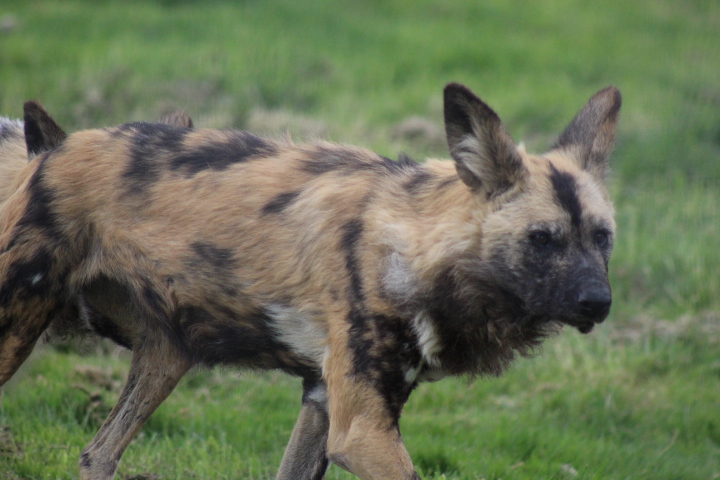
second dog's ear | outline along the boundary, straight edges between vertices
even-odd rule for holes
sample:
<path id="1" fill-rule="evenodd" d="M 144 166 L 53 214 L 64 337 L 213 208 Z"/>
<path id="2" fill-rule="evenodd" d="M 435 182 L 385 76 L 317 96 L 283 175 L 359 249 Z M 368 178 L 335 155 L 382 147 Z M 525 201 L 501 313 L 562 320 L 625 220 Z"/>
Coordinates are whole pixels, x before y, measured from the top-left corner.
<path id="1" fill-rule="evenodd" d="M 44 108 L 41 104 L 35 101 L 29 101 L 24 104 L 24 131 L 28 156 L 28 160 L 32 160 L 37 155 L 53 148 L 60 144 L 68 136 Z"/>
<path id="2" fill-rule="evenodd" d="M 182 111 L 173 111 L 162 116 L 157 122 L 162 123 L 175 127 L 188 128 L 193 128 L 193 122 L 190 116 L 186 112 Z"/>
<path id="3" fill-rule="evenodd" d="M 483 192 L 487 198 L 492 198 L 509 190 L 525 178 L 527 171 L 513 141 L 495 112 L 463 85 L 453 83 L 446 86 L 444 93 L 444 112 L 446 132 L 451 155 L 455 161 L 457 172 L 462 181 L 476 192 Z"/>

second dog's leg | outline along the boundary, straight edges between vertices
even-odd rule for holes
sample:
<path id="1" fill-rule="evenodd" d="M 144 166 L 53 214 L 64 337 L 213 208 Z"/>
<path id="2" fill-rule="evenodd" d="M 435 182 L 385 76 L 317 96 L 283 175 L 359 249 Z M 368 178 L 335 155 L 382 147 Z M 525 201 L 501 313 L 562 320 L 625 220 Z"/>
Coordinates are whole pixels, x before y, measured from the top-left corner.
<path id="1" fill-rule="evenodd" d="M 327 409 L 326 385 L 322 382 L 309 382 L 304 382 L 303 405 L 277 475 L 277 480 L 319 480 L 323 478 L 328 466 L 328 461 L 326 452 L 329 424 Z"/>
<path id="2" fill-rule="evenodd" d="M 128 381 L 117 404 L 93 440 L 84 450 L 80 458 L 80 480 L 107 480 L 112 479 L 124 450 L 157 407 L 164 401 L 191 366 L 191 362 L 185 354 L 174 346 L 171 341 L 158 332 L 152 332 L 158 334 L 154 338 L 150 333 L 144 342 L 134 350 Z"/>

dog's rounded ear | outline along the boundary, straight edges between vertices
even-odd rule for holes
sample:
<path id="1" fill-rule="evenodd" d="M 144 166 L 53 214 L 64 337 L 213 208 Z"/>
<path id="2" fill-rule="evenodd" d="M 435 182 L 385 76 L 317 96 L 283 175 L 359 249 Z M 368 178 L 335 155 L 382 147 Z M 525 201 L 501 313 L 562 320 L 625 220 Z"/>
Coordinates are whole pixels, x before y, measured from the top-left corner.
<path id="1" fill-rule="evenodd" d="M 552 148 L 566 151 L 576 158 L 580 166 L 602 181 L 606 180 L 609 170 L 609 156 L 613 148 L 616 131 L 622 100 L 619 90 L 612 85 L 595 94 L 580 111 L 562 133 Z"/>
<path id="2" fill-rule="evenodd" d="M 515 144 L 496 113 L 465 86 L 452 82 L 444 88 L 444 114 L 446 133 L 451 156 L 455 161 L 458 174 L 464 183 L 474 191 L 484 193 L 489 199 L 509 190 L 525 178 L 527 171 Z"/>
<path id="3" fill-rule="evenodd" d="M 39 102 L 33 101 L 27 101 L 24 105 L 24 131 L 28 156 L 28 161 L 41 153 L 54 148 L 67 138 L 67 134 L 63 130 L 55 121 Z"/>

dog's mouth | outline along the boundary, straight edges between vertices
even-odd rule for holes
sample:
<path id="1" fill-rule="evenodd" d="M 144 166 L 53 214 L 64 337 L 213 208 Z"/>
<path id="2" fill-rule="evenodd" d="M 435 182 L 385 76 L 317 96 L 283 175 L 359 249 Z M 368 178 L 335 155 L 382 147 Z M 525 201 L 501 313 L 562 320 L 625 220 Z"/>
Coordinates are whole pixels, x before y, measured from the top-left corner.
<path id="1" fill-rule="evenodd" d="M 567 320 L 562 323 L 577 329 L 581 334 L 587 334 L 591 332 L 596 324 L 601 323 L 605 320 L 606 316 L 602 316 L 597 318 L 591 319 L 583 318 L 585 319 L 579 319 Z"/>
<path id="2" fill-rule="evenodd" d="M 594 327 L 594 323 L 583 323 L 585 324 L 577 325 L 576 327 L 580 333 L 584 334 L 588 334 L 592 331 Z"/>

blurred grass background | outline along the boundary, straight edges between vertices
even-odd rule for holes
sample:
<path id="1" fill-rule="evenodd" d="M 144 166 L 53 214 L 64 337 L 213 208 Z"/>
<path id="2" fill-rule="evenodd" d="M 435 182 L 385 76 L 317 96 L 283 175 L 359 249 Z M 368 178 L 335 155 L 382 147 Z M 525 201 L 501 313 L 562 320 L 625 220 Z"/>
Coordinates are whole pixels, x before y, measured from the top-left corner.
<path id="1" fill-rule="evenodd" d="M 4 0 L 0 6 L 0 115 L 21 117 L 24 100 L 39 99 L 68 131 L 155 118 L 174 108 L 186 109 L 200 127 L 235 127 L 273 135 L 288 132 L 297 140 L 316 137 L 367 146 L 384 155 L 447 156 L 442 123 L 441 88 L 450 81 L 464 82 L 500 114 L 514 138 L 536 152 L 545 149 L 592 93 L 611 83 L 621 89 L 624 99 L 611 188 L 617 209 L 618 238 L 611 266 L 614 302 L 610 320 L 587 338 L 569 331 L 549 343 L 538 358 L 520 361 L 504 378 L 472 383 L 453 379 L 419 388 L 406 408 L 402 425 L 407 445 L 425 478 L 478 479 L 720 479 L 720 109 L 720 4 L 715 0 L 570 1 L 434 0 L 341 1 L 319 0 L 172 1 Z M 280 376 L 201 371 L 186 379 L 124 455 L 119 478 L 273 478 L 298 408 L 299 382 Z M 46 349 L 39 350 L 0 400 L 0 478 L 76 478 L 79 450 L 89 441 L 115 399 L 128 364 L 125 356 Z M 328 478 L 352 478 L 333 466 Z"/>

